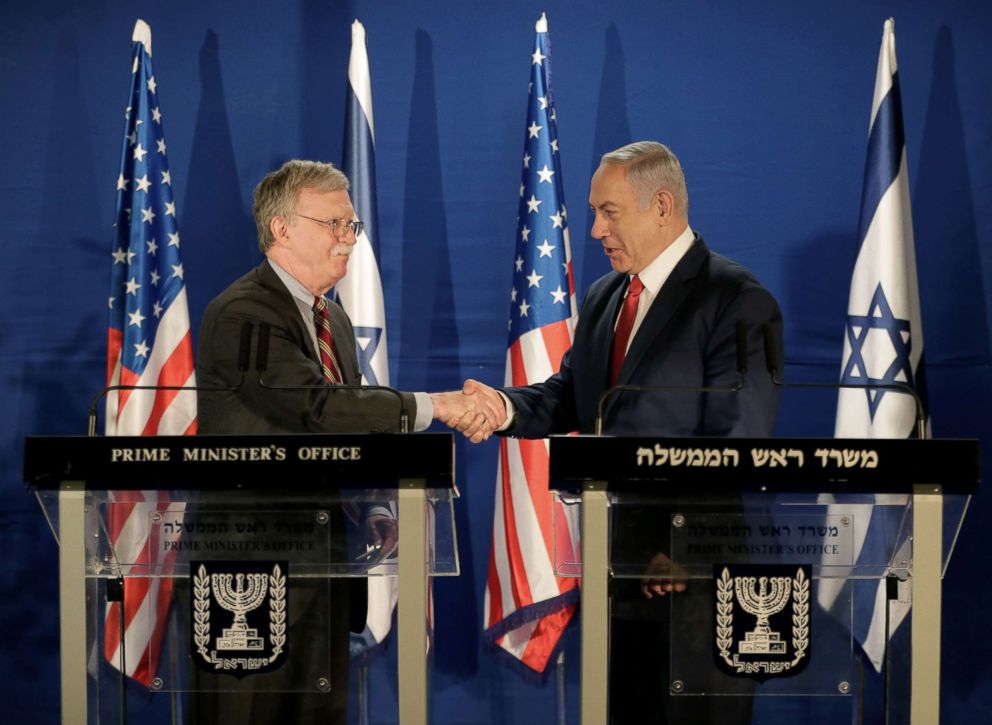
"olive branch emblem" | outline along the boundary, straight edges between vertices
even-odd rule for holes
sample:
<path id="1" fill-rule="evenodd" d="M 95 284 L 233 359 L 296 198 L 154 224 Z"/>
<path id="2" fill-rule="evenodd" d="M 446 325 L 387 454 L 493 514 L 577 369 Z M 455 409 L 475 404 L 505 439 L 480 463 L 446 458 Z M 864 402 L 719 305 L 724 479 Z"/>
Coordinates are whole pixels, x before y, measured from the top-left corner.
<path id="1" fill-rule="evenodd" d="M 800 567 L 793 581 L 793 637 L 792 641 L 795 652 L 795 656 L 789 667 L 795 666 L 804 657 L 809 644 L 809 581 Z"/>
<path id="2" fill-rule="evenodd" d="M 224 669 L 226 658 L 220 657 L 209 651 L 210 635 L 210 576 L 207 572 L 205 566 L 201 564 L 193 578 L 193 631 L 196 650 L 204 660 L 216 669 Z M 272 646 L 272 651 L 268 661 L 273 663 L 283 651 L 286 643 L 286 578 L 278 564 L 274 564 L 272 574 L 268 577 L 269 599 L 269 615 L 270 627 L 269 640 Z"/>
<path id="3" fill-rule="evenodd" d="M 717 614 L 716 641 L 720 655 L 729 666 L 736 667 L 730 656 L 730 648 L 732 644 L 733 618 L 733 581 L 726 566 L 717 582 Z"/>
<path id="4" fill-rule="evenodd" d="M 744 672 L 745 664 L 739 661 L 737 657 L 731 654 L 733 643 L 733 606 L 735 587 L 735 578 L 730 576 L 729 570 L 725 567 L 716 582 L 716 618 L 715 639 L 719 656 L 729 666 L 740 672 Z M 784 665 L 785 671 L 794 667 L 807 655 L 810 642 L 810 582 L 803 569 L 799 568 L 791 581 L 792 597 L 792 645 L 795 653 L 792 661 Z"/>

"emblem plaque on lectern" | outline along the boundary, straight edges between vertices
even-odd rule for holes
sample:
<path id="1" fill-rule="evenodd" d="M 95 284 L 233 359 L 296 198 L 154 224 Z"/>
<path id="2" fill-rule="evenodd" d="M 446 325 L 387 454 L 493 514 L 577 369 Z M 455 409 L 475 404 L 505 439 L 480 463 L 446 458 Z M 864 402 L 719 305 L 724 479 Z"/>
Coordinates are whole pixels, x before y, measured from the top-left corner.
<path id="1" fill-rule="evenodd" d="M 220 674 L 230 674 L 238 677 L 275 670 L 283 664 L 287 645 L 287 562 L 231 561 L 191 562 L 191 655 L 201 669 Z"/>
<path id="2" fill-rule="evenodd" d="M 754 678 L 763 681 L 770 678 L 793 676 L 803 670 L 809 662 L 810 650 L 811 605 L 810 598 L 811 565 L 743 565 L 718 564 L 714 568 L 715 600 L 714 656 L 720 669 L 733 676 Z"/>

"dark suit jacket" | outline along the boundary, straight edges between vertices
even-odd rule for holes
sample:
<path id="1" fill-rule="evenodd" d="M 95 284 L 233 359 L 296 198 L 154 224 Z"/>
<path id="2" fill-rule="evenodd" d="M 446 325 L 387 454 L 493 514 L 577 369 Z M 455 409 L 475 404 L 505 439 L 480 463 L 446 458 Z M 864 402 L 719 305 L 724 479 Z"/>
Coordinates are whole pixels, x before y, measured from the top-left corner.
<path id="1" fill-rule="evenodd" d="M 623 393 L 611 399 L 604 412 L 604 432 L 616 435 L 712 436 L 769 436 L 773 430 L 779 403 L 778 389 L 773 386 L 764 361 L 762 324 L 771 323 L 780 344 L 782 320 L 777 302 L 744 267 L 709 250 L 699 235 L 660 290 L 629 347 L 617 384 L 652 386 L 731 386 L 737 381 L 736 322 L 748 323 L 748 366 L 744 389 L 737 393 Z M 553 433 L 594 432 L 597 400 L 608 387 L 609 357 L 614 328 L 629 276 L 612 271 L 592 284 L 582 305 L 572 347 L 562 359 L 560 371 L 541 384 L 505 389 L 516 409 L 517 419 L 508 434 L 536 439 Z"/>
<path id="2" fill-rule="evenodd" d="M 764 359 L 762 325 L 770 323 L 780 346 L 782 318 L 777 302 L 745 268 L 713 252 L 698 235 L 660 290 L 631 343 L 616 384 L 692 387 L 731 387 L 738 381 L 736 327 L 740 320 L 748 325 L 748 361 L 743 390 L 735 393 L 623 393 L 613 398 L 604 411 L 604 433 L 618 435 L 701 436 L 769 436 L 773 431 L 779 403 L 778 389 L 772 384 Z M 611 583 L 610 714 L 613 725 L 686 722 L 750 723 L 751 698 L 667 698 L 671 597 L 647 599 L 640 592 L 638 578 L 618 578 Z M 628 282 L 627 274 L 610 273 L 593 283 L 583 303 L 572 346 L 562 360 L 560 371 L 542 384 L 505 389 L 516 409 L 517 419 L 508 434 L 541 438 L 551 433 L 594 432 L 597 402 L 609 385 L 609 360 L 614 328 Z M 611 560 L 641 571 L 655 552 L 668 552 L 672 499 L 663 492 L 656 503 L 615 506 L 611 523 Z M 699 634 L 690 640 L 695 661 L 709 662 L 712 601 L 708 588 L 695 581 L 681 597 L 680 612 L 690 612 L 676 624 Z M 739 499 L 730 496 L 721 502 L 723 513 L 739 511 Z M 731 691 L 747 695 L 754 686 L 746 681 Z M 679 511 L 688 513 L 690 496 L 680 496 Z M 708 514 L 722 509 L 711 501 L 702 509 Z"/>
<path id="3" fill-rule="evenodd" d="M 381 391 L 337 389 L 325 383 L 314 345 L 296 303 L 267 260 L 231 285 L 207 306 L 200 329 L 197 364 L 197 381 L 200 386 L 238 388 L 222 392 L 202 391 L 198 393 L 199 433 L 260 434 L 392 432 L 399 430 L 400 402 L 395 396 Z M 222 687 L 235 692 L 205 692 L 190 698 L 191 723 L 237 722 L 261 725 L 276 722 L 343 725 L 347 720 L 349 609 L 353 626 L 360 629 L 365 619 L 365 582 L 361 579 L 333 579 L 329 581 L 292 581 L 289 610 L 290 659 L 282 668 L 262 678 L 253 676 L 236 682 L 226 677 Z M 338 304 L 328 301 L 329 320 L 344 384 L 361 383 L 351 322 Z M 260 322 L 271 326 L 264 379 L 268 385 L 316 387 L 312 390 L 271 390 L 260 387 L 256 370 Z M 253 324 L 251 365 L 242 382 L 238 366 L 241 331 L 245 321 Z M 279 690 L 309 687 L 316 676 L 329 676 L 333 685 L 329 695 L 313 692 L 285 694 Z M 332 547 L 345 547 L 344 517 L 339 510 L 332 520 Z M 417 409 L 412 394 L 401 394 L 411 420 Z M 309 494 L 291 504 L 283 497 L 282 506 L 313 505 Z M 197 673 L 200 688 L 211 689 L 210 677 Z"/>
<path id="4" fill-rule="evenodd" d="M 199 433 L 340 433 L 391 432 L 399 430 L 400 404 L 395 396 L 381 391 L 335 390 L 324 382 L 317 352 L 294 299 L 266 260 L 258 266 L 236 281 L 208 305 L 201 324 L 197 360 L 197 383 L 206 387 L 233 387 L 239 384 L 238 359 L 242 326 L 246 322 L 253 323 L 252 363 L 238 391 L 198 393 Z M 330 324 L 343 379 L 345 384 L 359 384 L 360 376 L 351 323 L 341 306 L 328 300 Z M 255 370 L 260 322 L 271 325 L 266 371 L 262 377 L 267 384 L 283 386 L 319 385 L 317 390 L 287 391 L 260 388 Z M 412 395 L 403 393 L 404 404 L 411 420 L 415 419 L 416 405 Z"/>

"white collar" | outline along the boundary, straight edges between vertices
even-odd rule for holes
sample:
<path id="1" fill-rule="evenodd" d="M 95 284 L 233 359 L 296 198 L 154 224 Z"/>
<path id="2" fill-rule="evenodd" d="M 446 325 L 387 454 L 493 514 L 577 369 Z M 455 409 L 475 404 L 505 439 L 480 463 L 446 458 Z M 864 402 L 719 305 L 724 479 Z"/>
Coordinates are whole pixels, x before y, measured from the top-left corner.
<path id="1" fill-rule="evenodd" d="M 684 231 L 664 250 L 660 253 L 637 275 L 647 291 L 651 294 L 652 298 L 656 296 L 676 266 L 692 245 L 695 235 L 691 228 L 687 225 Z"/>

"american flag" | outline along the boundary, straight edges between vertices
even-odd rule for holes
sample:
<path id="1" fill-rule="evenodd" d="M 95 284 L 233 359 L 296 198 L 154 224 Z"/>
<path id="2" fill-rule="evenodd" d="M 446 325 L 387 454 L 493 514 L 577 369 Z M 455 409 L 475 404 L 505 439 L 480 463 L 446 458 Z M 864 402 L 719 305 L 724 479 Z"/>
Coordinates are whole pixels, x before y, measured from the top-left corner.
<path id="1" fill-rule="evenodd" d="M 140 19 L 134 27 L 131 90 L 127 107 L 119 173 L 111 270 L 107 362 L 107 385 L 195 386 L 192 345 L 175 204 L 167 158 L 156 82 L 151 61 L 151 29 Z M 109 537 L 125 580 L 123 648 L 119 634 L 121 613 L 119 603 L 107 604 L 104 645 L 106 660 L 136 680 L 150 686 L 157 667 L 172 589 L 170 573 L 174 552 L 165 556 L 162 526 L 152 526 L 152 514 L 171 510 L 171 520 L 182 514 L 163 491 L 113 492 L 107 511 Z M 196 433 L 196 398 L 191 391 L 112 391 L 107 398 L 105 435 L 191 435 Z"/>
<path id="2" fill-rule="evenodd" d="M 860 247 L 852 277 L 843 351 L 841 381 L 853 385 L 904 383 L 914 388 L 925 404 L 924 346 L 909 194 L 908 169 L 895 49 L 894 21 L 890 17 L 884 25 L 870 119 L 868 149 L 863 186 L 858 238 Z M 840 390 L 834 435 L 839 438 L 906 438 L 915 436 L 916 406 L 912 396 L 897 391 L 866 388 Z M 859 564 L 869 565 L 887 562 L 896 543 L 906 496 L 876 497 L 875 503 L 830 505 L 830 514 L 850 514 L 854 522 L 854 542 Z M 887 639 L 885 609 L 889 607 L 889 630 L 893 633 L 909 612 L 909 601 L 886 601 L 885 581 L 861 580 L 855 583 L 854 633 L 877 672 L 881 671 Z M 817 600 L 828 611 L 838 601 L 843 578 L 822 579 Z"/>
<path id="3" fill-rule="evenodd" d="M 579 593 L 577 580 L 555 575 L 555 550 L 577 562 L 578 538 L 574 517 L 548 491 L 548 441 L 502 438 L 500 444 L 491 553 L 485 598 L 485 640 L 506 663 L 530 679 L 541 680 L 560 645 L 561 637 L 575 611 Z M 554 105 L 550 85 L 550 47 L 545 14 L 536 24 L 536 40 L 532 56 L 515 259 L 511 298 L 505 384 L 516 386 L 542 382 L 559 369 L 561 358 L 571 345 L 577 313 Z"/>

